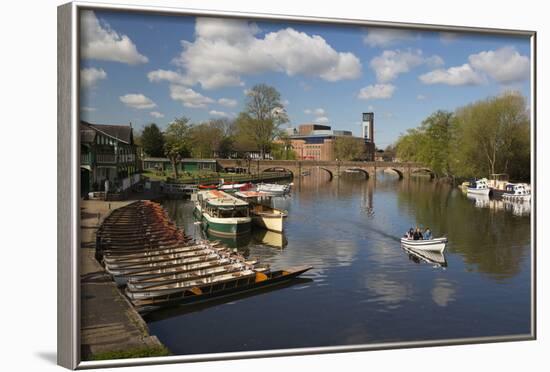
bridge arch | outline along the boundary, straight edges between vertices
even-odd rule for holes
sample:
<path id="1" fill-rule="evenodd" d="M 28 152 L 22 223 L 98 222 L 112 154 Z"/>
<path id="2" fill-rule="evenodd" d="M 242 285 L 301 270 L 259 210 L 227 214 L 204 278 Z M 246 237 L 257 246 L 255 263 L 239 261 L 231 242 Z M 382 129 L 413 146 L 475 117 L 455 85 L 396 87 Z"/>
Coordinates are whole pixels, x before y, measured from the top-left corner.
<path id="1" fill-rule="evenodd" d="M 354 171 L 363 173 L 365 175 L 365 179 L 369 179 L 370 177 L 370 175 L 368 171 L 362 168 L 356 167 L 351 167 L 353 168 L 348 168 L 344 170 L 347 171 Z"/>
<path id="2" fill-rule="evenodd" d="M 411 170 L 411 174 L 426 173 L 427 173 L 430 175 L 430 179 L 434 179 L 435 178 L 435 174 L 431 169 L 427 168 L 418 168 Z"/>
<path id="3" fill-rule="evenodd" d="M 329 181 L 333 181 L 331 180 L 335 177 L 334 176 L 333 172 L 329 169 L 324 167 L 319 166 L 316 168 L 321 169 L 325 171 L 329 174 Z"/>
<path id="4" fill-rule="evenodd" d="M 404 176 L 403 171 L 397 168 L 390 167 L 385 169 L 388 169 L 396 173 L 398 176 L 400 180 L 404 178 Z"/>
<path id="5" fill-rule="evenodd" d="M 294 176 L 294 172 L 291 170 L 287 168 L 283 167 L 272 167 L 270 168 L 266 168 L 262 170 L 262 173 L 267 172 L 284 172 L 289 173 L 293 178 Z"/>

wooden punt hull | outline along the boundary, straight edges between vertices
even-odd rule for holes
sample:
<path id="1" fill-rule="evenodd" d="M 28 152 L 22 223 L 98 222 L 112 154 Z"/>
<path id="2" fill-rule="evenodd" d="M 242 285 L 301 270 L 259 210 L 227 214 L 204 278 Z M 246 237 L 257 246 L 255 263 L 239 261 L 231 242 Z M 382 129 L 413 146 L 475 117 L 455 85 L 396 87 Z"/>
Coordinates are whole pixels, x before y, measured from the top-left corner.
<path id="1" fill-rule="evenodd" d="M 130 291 L 136 291 L 145 290 L 149 288 L 157 287 L 160 285 L 168 285 L 190 280 L 194 280 L 202 278 L 208 278 L 212 276 L 240 271 L 245 269 L 245 264 L 237 263 L 227 265 L 219 266 L 206 269 L 201 269 L 189 272 L 185 274 L 174 275 L 167 277 L 157 278 L 145 281 L 128 281 L 127 286 Z"/>
<path id="2" fill-rule="evenodd" d="M 116 276 L 115 279 L 119 282 L 135 282 L 144 281 L 150 279 L 165 277 L 169 275 L 175 275 L 195 270 L 198 268 L 212 267 L 222 265 L 227 265 L 232 262 L 232 258 L 220 258 L 211 260 L 181 265 L 168 266 L 159 268 L 153 270 L 147 269 L 128 273 L 124 276 Z M 255 260 L 248 260 L 243 262 L 248 265 L 253 265 L 258 262 Z"/>
<path id="3" fill-rule="evenodd" d="M 107 272 L 112 275 L 117 276 L 123 276 L 132 272 L 158 269 L 164 267 L 168 267 L 181 266 L 189 264 L 207 261 L 212 261 L 221 258 L 219 254 L 213 254 L 211 255 L 201 256 L 175 261 L 168 261 L 162 264 L 149 264 L 137 265 L 128 267 L 112 269 L 106 268 Z"/>
<path id="4" fill-rule="evenodd" d="M 136 285 L 152 283 L 160 283 L 167 280 L 173 280 L 183 278 L 187 278 L 191 275 L 196 275 L 196 273 L 202 272 L 206 273 L 210 270 L 216 271 L 220 268 L 224 268 L 236 263 L 229 259 L 220 259 L 219 261 L 215 261 L 190 265 L 193 266 L 183 270 L 179 268 L 170 269 L 172 270 L 172 272 L 150 275 L 146 277 L 128 277 L 128 282 Z"/>
<path id="5" fill-rule="evenodd" d="M 176 258 L 164 258 L 160 259 L 133 261 L 129 263 L 118 263 L 106 264 L 105 267 L 110 270 L 119 269 L 124 269 L 130 267 L 145 266 L 149 267 L 160 266 L 167 264 L 171 264 L 184 263 L 188 260 L 194 259 L 198 257 L 214 255 L 221 255 L 225 252 L 206 249 L 202 250 L 193 252 L 186 252 L 186 255 Z"/>
<path id="6" fill-rule="evenodd" d="M 158 250 L 148 251 L 149 250 L 138 253 L 118 254 L 108 254 L 104 255 L 104 262 L 112 262 L 126 260 L 130 259 L 145 258 L 143 259 L 157 256 L 177 254 L 178 253 L 197 250 L 208 248 L 211 247 L 205 244 L 201 244 L 199 245 L 183 246 L 175 248 Z M 220 249 L 222 248 L 213 247 L 212 248 Z"/>
<path id="7" fill-rule="evenodd" d="M 134 258 L 130 259 L 122 260 L 113 260 L 104 263 L 111 268 L 122 268 L 139 264 L 160 263 L 170 261 L 174 261 L 182 259 L 201 256 L 210 254 L 215 253 L 227 252 L 227 249 L 223 248 L 217 249 L 206 248 L 198 249 L 192 251 L 188 251 L 171 254 L 147 257 Z"/>
<path id="8" fill-rule="evenodd" d="M 167 295 L 131 301 L 137 307 L 140 312 L 146 312 L 163 307 L 174 306 L 189 306 L 228 297 L 255 291 L 286 283 L 297 277 L 312 268 L 311 266 L 301 266 L 267 273 L 246 278 L 232 283 L 234 285 L 218 285 L 225 283 L 220 283 L 212 285 L 198 286 L 199 290 L 191 291 L 187 290 L 173 293 Z"/>
<path id="9" fill-rule="evenodd" d="M 231 282 L 236 282 L 240 280 L 246 280 L 256 276 L 256 272 L 252 270 L 248 270 L 244 271 L 236 271 L 234 272 L 212 277 L 208 277 L 194 278 L 188 281 L 175 283 L 163 286 L 162 288 L 149 288 L 144 290 L 134 291 L 127 287 L 125 291 L 126 296 L 132 300 L 146 299 L 152 297 L 164 296 L 176 293 L 189 291 L 192 292 L 198 292 L 195 288 L 202 286 L 205 284 L 211 285 L 224 284 Z"/>

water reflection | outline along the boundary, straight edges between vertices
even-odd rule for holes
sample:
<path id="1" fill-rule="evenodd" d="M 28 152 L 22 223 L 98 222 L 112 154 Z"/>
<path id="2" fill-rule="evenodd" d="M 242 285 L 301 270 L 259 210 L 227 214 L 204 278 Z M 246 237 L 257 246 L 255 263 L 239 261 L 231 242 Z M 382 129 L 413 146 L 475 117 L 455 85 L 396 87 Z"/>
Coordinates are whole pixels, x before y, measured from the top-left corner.
<path id="1" fill-rule="evenodd" d="M 492 198 L 488 195 L 476 195 L 468 194 L 467 198 L 472 201 L 477 208 L 488 208 L 492 210 L 499 211 L 506 211 L 511 213 L 516 216 L 529 216 L 531 212 L 531 205 L 530 201 L 524 201 L 518 200 L 514 201 L 503 199 Z"/>
<path id="2" fill-rule="evenodd" d="M 443 278 L 439 278 L 435 280 L 434 287 L 431 292 L 434 303 L 441 307 L 447 307 L 451 302 L 455 301 L 456 290 L 453 284 L 449 281 Z"/>
<path id="3" fill-rule="evenodd" d="M 501 201 L 465 197 L 459 190 L 448 185 L 435 183 L 425 183 L 410 181 L 406 187 L 400 187 L 396 197 L 400 209 L 409 211 L 415 217 L 411 225 L 429 226 L 435 236 L 446 234 L 449 241 L 447 251 L 461 255 L 470 269 L 482 272 L 496 279 L 510 278 L 519 273 L 524 257 L 529 254 L 530 244 L 530 218 L 518 218 L 503 207 Z"/>
<path id="4" fill-rule="evenodd" d="M 354 344 L 519 334 L 530 332 L 530 217 L 518 212 L 519 207 L 499 201 L 469 199 L 455 187 L 421 178 L 398 179 L 394 174 L 380 172 L 369 179 L 335 179 L 329 182 L 325 174 L 312 172 L 310 176 L 296 178 L 291 196 L 272 198 L 272 206 L 289 211 L 284 235 L 274 235 L 258 229 L 248 241 L 224 242 L 276 269 L 300 265 L 311 265 L 315 268 L 304 275 L 308 282 L 228 302 L 222 302 L 190 312 L 172 311 L 148 320 L 149 327 L 174 354 L 185 354 Z M 431 228 L 435 237 L 446 234 L 449 240 L 445 254 L 402 250 L 399 239 L 408 228 L 415 225 Z M 194 234 L 193 203 L 188 201 L 167 201 L 162 203 L 173 218 L 190 234 Z"/>
<path id="5" fill-rule="evenodd" d="M 271 231 L 257 228 L 253 230 L 252 236 L 257 243 L 266 245 L 272 247 L 283 249 L 288 243 L 287 239 L 284 233 L 280 233 Z"/>
<path id="6" fill-rule="evenodd" d="M 446 258 L 444 253 L 435 251 L 425 251 L 417 250 L 409 248 L 402 246 L 402 248 L 408 256 L 409 260 L 417 264 L 422 263 L 427 263 L 435 266 L 436 267 L 446 267 L 448 266 Z"/>

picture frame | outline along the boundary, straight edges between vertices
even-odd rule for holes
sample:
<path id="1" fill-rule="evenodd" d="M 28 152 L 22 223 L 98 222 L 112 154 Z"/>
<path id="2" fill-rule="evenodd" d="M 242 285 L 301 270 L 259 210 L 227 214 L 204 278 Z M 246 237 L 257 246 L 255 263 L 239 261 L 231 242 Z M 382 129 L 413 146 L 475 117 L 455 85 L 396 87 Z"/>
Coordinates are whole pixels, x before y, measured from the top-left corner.
<path id="1" fill-rule="evenodd" d="M 216 11 L 208 11 L 157 7 L 114 5 L 84 2 L 72 2 L 58 7 L 58 225 L 58 364 L 67 368 L 77 369 L 220 360 L 263 357 L 285 355 L 304 355 L 309 354 L 419 347 L 527 340 L 536 339 L 536 215 L 536 190 L 534 186 L 531 214 L 531 284 L 531 331 L 527 334 L 507 336 L 473 337 L 429 341 L 387 342 L 354 345 L 221 353 L 107 360 L 103 361 L 82 361 L 80 346 L 80 321 L 81 303 L 79 257 L 80 237 L 80 157 L 80 136 L 78 126 L 80 122 L 80 106 L 79 13 L 85 10 L 96 10 L 163 15 L 200 16 L 269 21 L 294 22 L 328 25 L 344 25 L 413 30 L 485 34 L 509 36 L 524 36 L 530 38 L 531 119 L 531 183 L 536 185 L 536 85 L 536 32 L 532 31 L 477 28 L 342 19 Z"/>

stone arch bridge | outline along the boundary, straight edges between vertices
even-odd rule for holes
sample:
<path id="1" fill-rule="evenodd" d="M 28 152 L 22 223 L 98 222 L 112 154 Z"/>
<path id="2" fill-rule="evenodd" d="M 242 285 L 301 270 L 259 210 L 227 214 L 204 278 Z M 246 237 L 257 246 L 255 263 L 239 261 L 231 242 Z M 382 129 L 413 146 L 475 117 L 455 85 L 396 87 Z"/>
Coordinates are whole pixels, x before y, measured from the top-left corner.
<path id="1" fill-rule="evenodd" d="M 366 178 L 375 177 L 377 171 L 389 170 L 394 172 L 398 175 L 400 179 L 407 178 L 416 173 L 428 173 L 433 179 L 435 175 L 432 170 L 418 163 L 398 162 L 371 162 L 349 161 L 326 161 L 304 160 L 273 160 L 217 159 L 218 164 L 223 168 L 233 168 L 237 167 L 247 169 L 249 173 L 256 174 L 268 171 L 285 171 L 289 172 L 294 176 L 299 176 L 305 172 L 317 169 L 327 172 L 331 179 L 340 176 L 347 171 L 353 171 L 365 173 Z"/>

